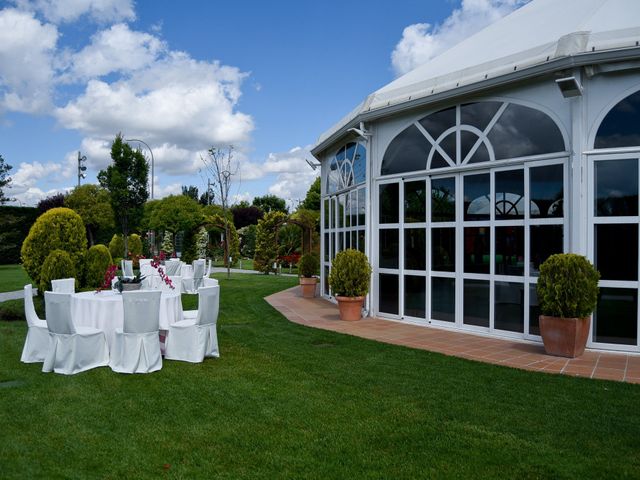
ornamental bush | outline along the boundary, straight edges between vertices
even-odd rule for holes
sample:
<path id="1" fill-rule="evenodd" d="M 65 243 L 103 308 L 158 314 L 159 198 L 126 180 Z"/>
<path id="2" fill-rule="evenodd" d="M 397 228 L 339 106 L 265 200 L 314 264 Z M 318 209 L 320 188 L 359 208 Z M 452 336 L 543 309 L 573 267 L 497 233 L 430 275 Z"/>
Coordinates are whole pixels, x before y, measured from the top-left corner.
<path id="1" fill-rule="evenodd" d="M 51 282 L 53 280 L 67 278 L 76 278 L 76 271 L 71 256 L 64 250 L 58 249 L 51 251 L 44 261 L 41 270 L 40 281 L 38 285 L 39 293 L 44 294 L 45 291 L 50 291 L 52 287 Z M 78 283 L 77 278 L 76 280 L 76 288 Z"/>
<path id="2" fill-rule="evenodd" d="M 109 266 L 113 264 L 113 260 L 108 248 L 104 245 L 98 244 L 91 247 L 88 251 L 86 256 L 85 267 L 84 286 L 94 288 L 100 287 L 103 284 L 105 272 Z"/>
<path id="3" fill-rule="evenodd" d="M 272 264 L 276 261 L 278 253 L 278 246 L 276 240 L 276 229 L 286 220 L 287 216 L 283 213 L 279 211 L 272 211 L 264 215 L 264 216 L 258 223 L 256 230 L 256 238 L 254 260 L 254 269 L 267 274 L 273 270 Z"/>
<path id="4" fill-rule="evenodd" d="M 537 293 L 541 311 L 543 315 L 565 318 L 582 318 L 590 316 L 596 306 L 599 289 L 598 284 L 600 274 L 589 261 L 586 257 L 575 254 L 557 254 L 549 257 L 540 267 L 540 273 L 537 285 Z"/>
<path id="5" fill-rule="evenodd" d="M 130 258 L 138 257 L 143 254 L 143 245 L 141 237 L 135 233 L 128 236 L 128 247 Z"/>
<path id="6" fill-rule="evenodd" d="M 124 243 L 122 235 L 114 234 L 110 242 L 108 247 L 112 258 L 122 257 L 124 250 Z"/>
<path id="7" fill-rule="evenodd" d="M 301 257 L 298 263 L 298 270 L 301 276 L 308 278 L 310 278 L 317 274 L 319 269 L 319 260 L 316 254 L 307 253 Z"/>
<path id="8" fill-rule="evenodd" d="M 371 267 L 365 254 L 357 250 L 351 249 L 347 249 L 338 253 L 333 260 L 328 281 L 333 295 L 336 296 L 355 297 L 364 296 L 369 292 L 369 283 L 371 272 Z"/>
<path id="9" fill-rule="evenodd" d="M 66 251 L 69 255 L 76 275 L 81 276 L 87 247 L 85 228 L 80 216 L 72 210 L 67 208 L 53 208 L 40 216 L 32 226 L 27 237 L 22 245 L 21 252 L 22 262 L 25 269 L 36 286 L 41 284 L 41 272 L 45 260 L 52 251 L 58 249 Z"/>

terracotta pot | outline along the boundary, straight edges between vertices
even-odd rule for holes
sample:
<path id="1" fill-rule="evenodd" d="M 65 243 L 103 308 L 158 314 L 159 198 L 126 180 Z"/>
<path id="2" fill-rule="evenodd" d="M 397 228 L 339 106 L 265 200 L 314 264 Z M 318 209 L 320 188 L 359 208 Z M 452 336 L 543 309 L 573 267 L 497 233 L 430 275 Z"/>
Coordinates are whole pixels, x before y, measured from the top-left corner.
<path id="1" fill-rule="evenodd" d="M 365 296 L 355 297 L 350 297 L 336 296 L 338 303 L 340 314 L 340 319 L 344 321 L 356 321 L 362 318 L 362 309 L 364 302 Z"/>
<path id="2" fill-rule="evenodd" d="M 316 289 L 317 279 L 316 277 L 306 278 L 308 277 L 300 277 L 299 280 L 303 299 L 304 298 L 314 298 L 316 293 Z"/>
<path id="3" fill-rule="evenodd" d="M 562 318 L 540 315 L 539 320 L 540 332 L 542 337 L 546 353 L 552 355 L 573 358 L 583 355 L 590 330 L 590 317 L 582 318 Z"/>

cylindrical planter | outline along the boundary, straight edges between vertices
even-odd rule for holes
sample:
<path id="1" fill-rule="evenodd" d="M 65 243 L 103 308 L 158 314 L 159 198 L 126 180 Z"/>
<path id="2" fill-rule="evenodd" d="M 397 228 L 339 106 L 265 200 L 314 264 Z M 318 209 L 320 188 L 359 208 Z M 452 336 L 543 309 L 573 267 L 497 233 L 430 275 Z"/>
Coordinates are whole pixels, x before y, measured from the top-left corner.
<path id="1" fill-rule="evenodd" d="M 336 296 L 338 303 L 340 315 L 340 319 L 344 321 L 356 321 L 362 318 L 362 309 L 364 302 L 365 296 L 354 297 L 350 297 Z"/>
<path id="2" fill-rule="evenodd" d="M 136 291 L 141 289 L 142 284 L 140 283 L 122 283 L 122 291 Z"/>
<path id="3" fill-rule="evenodd" d="M 590 317 L 582 318 L 563 318 L 540 315 L 539 320 L 540 331 L 543 341 L 546 353 L 552 355 L 573 358 L 583 355 L 590 330 Z"/>
<path id="4" fill-rule="evenodd" d="M 316 291 L 317 277 L 306 278 L 308 277 L 300 277 L 299 279 L 302 296 L 304 298 L 314 298 Z"/>

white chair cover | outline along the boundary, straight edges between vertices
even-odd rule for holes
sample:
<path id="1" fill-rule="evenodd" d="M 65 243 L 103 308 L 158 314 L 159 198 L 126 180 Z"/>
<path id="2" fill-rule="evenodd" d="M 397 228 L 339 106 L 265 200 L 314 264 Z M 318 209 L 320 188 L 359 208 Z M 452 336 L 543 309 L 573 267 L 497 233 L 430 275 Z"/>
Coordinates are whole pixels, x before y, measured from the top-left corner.
<path id="1" fill-rule="evenodd" d="M 166 342 L 165 359 L 178 360 L 196 363 L 202 362 L 205 357 L 219 357 L 219 352 L 216 327 L 219 308 L 219 286 L 211 286 L 198 289 L 199 301 L 199 307 L 197 311 L 184 312 L 185 320 L 170 325 Z"/>
<path id="2" fill-rule="evenodd" d="M 116 329 L 110 364 L 112 370 L 122 373 L 148 373 L 162 369 L 162 361 L 159 336 L 159 323 L 161 291 L 139 291 L 123 292 L 122 296 L 123 300 L 124 318 L 122 329 Z"/>
<path id="3" fill-rule="evenodd" d="M 218 280 L 213 278 L 205 277 L 203 280 L 203 286 L 206 287 L 214 286 L 218 286 L 219 284 Z"/>
<path id="4" fill-rule="evenodd" d="M 207 267 L 205 272 L 204 277 L 205 278 L 209 277 L 211 275 L 212 267 L 212 262 L 210 258 L 207 263 Z"/>
<path id="5" fill-rule="evenodd" d="M 182 277 L 180 276 L 169 276 L 170 281 L 171 281 L 174 288 L 173 290 L 165 281 L 160 280 L 160 290 L 163 291 L 167 291 L 180 292 L 181 294 L 182 282 Z"/>
<path id="6" fill-rule="evenodd" d="M 71 318 L 71 295 L 66 293 L 45 292 L 46 321 L 49 329 L 49 343 L 42 370 L 44 372 L 54 372 L 68 375 L 77 373 L 101 366 L 106 366 L 109 362 L 109 351 L 104 331 L 89 327 L 74 327 Z"/>
<path id="7" fill-rule="evenodd" d="M 135 276 L 133 269 L 133 262 L 134 261 L 122 259 L 124 260 L 121 260 L 121 264 L 122 276 L 126 278 L 134 278 Z"/>
<path id="8" fill-rule="evenodd" d="M 75 278 L 67 278 L 63 279 L 52 280 L 52 291 L 58 293 L 75 293 Z"/>
<path id="9" fill-rule="evenodd" d="M 204 276 L 205 264 L 205 259 L 198 259 L 193 262 L 193 288 L 194 294 L 202 285 Z"/>
<path id="10" fill-rule="evenodd" d="M 165 273 L 169 276 L 175 276 L 180 275 L 180 273 L 182 262 L 178 259 L 172 259 L 170 260 L 165 262 Z"/>
<path id="11" fill-rule="evenodd" d="M 30 284 L 24 286 L 24 307 L 28 330 L 21 357 L 21 361 L 25 363 L 30 363 L 43 362 L 45 358 L 48 347 L 49 339 L 49 333 L 46 321 L 39 319 L 34 307 L 32 285 Z"/>

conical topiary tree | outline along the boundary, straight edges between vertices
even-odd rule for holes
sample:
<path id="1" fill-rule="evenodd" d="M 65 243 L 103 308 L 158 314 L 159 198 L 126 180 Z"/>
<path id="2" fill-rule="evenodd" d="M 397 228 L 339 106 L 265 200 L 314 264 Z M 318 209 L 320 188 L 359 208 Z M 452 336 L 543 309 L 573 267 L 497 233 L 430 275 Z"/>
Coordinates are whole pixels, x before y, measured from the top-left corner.
<path id="1" fill-rule="evenodd" d="M 276 234 L 277 228 L 286 220 L 287 215 L 279 211 L 273 211 L 266 214 L 258 223 L 256 231 L 256 243 L 254 259 L 254 269 L 267 274 L 273 270 L 272 264 L 276 261 L 278 253 L 278 248 L 276 240 Z"/>

